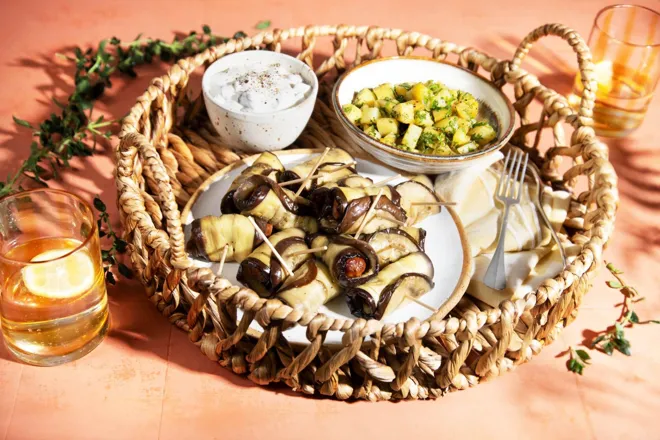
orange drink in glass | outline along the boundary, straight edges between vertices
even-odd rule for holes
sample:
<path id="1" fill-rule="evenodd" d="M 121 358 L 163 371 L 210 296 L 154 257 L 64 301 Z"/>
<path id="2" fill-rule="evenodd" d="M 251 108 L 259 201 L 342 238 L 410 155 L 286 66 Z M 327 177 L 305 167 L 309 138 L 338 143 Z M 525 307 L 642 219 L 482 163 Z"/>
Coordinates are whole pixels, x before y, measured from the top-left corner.
<path id="1" fill-rule="evenodd" d="M 106 334 L 108 326 L 108 308 L 98 231 L 92 208 L 77 196 L 63 191 L 48 189 L 39 189 L 8 196 L 0 200 L 0 322 L 5 344 L 16 357 L 29 364 L 44 366 L 56 365 L 80 358 L 98 345 Z"/>

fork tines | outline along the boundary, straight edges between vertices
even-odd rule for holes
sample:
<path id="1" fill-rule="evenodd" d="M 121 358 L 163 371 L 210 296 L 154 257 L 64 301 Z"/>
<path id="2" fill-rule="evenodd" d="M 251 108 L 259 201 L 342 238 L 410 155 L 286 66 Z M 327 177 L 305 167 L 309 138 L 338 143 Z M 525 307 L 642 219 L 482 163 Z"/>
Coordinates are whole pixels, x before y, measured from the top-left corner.
<path id="1" fill-rule="evenodd" d="M 496 192 L 497 198 L 502 200 L 507 199 L 514 201 L 519 202 L 521 198 L 523 185 L 524 183 L 529 156 L 520 150 L 516 149 L 512 152 L 512 148 L 507 153 Z"/>

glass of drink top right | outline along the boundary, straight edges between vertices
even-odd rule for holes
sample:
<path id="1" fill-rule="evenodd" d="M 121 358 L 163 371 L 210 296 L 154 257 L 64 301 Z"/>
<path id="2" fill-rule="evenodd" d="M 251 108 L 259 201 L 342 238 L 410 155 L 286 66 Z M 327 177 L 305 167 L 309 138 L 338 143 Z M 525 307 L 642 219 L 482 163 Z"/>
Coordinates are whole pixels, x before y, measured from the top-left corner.
<path id="1" fill-rule="evenodd" d="M 594 128 L 597 134 L 609 137 L 623 137 L 628 135 L 642 123 L 660 76 L 660 13 L 648 8 L 632 5 L 614 5 L 601 10 L 596 16 L 588 42 L 595 66 L 595 74 L 597 82 L 596 97 L 594 112 Z M 578 72 L 570 99 L 571 106 L 578 107 L 583 88 L 579 72 Z"/>
<path id="2" fill-rule="evenodd" d="M 89 352 L 101 342 L 108 329 L 108 306 L 97 224 L 91 206 L 76 196 L 68 192 L 45 188 L 14 194 L 0 199 L 0 326 L 5 345 L 18 358 L 27 363 L 40 366 L 53 366 L 77 359 Z"/>

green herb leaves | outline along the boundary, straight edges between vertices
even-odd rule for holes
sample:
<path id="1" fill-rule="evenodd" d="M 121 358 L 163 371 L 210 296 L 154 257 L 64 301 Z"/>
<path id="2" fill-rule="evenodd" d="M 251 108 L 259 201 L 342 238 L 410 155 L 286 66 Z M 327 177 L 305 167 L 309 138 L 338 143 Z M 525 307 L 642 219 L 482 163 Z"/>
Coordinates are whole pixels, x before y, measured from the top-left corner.
<path id="1" fill-rule="evenodd" d="M 271 25 L 271 21 L 269 20 L 262 20 L 255 25 L 255 28 L 259 30 L 264 30 L 270 27 Z"/>
<path id="2" fill-rule="evenodd" d="M 567 366 L 568 370 L 580 375 L 582 375 L 584 370 L 586 366 L 590 364 L 591 358 L 589 354 L 585 350 L 579 349 L 575 350 L 572 346 L 569 349 L 570 354 L 570 358 L 567 362 Z"/>
<path id="3" fill-rule="evenodd" d="M 114 274 L 109 270 L 117 263 L 116 259 L 118 254 L 124 254 L 128 247 L 127 243 L 116 234 L 111 225 L 109 215 L 106 210 L 107 208 L 104 202 L 97 196 L 93 200 L 94 208 L 99 212 L 99 216 L 97 223 L 100 238 L 106 237 L 113 242 L 110 249 L 102 249 L 101 254 L 104 265 L 105 277 L 107 283 L 115 285 L 116 281 Z M 121 275 L 127 278 L 132 278 L 132 272 L 127 266 L 120 262 L 118 265 L 118 270 Z"/>

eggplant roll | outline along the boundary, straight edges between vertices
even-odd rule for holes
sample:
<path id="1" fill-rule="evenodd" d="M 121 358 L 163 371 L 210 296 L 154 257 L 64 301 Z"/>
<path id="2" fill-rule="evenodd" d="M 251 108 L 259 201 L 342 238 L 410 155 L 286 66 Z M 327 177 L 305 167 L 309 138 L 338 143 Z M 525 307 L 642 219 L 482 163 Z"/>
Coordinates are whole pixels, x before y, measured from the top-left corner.
<path id="1" fill-rule="evenodd" d="M 319 220 L 321 229 L 328 233 L 343 234 L 351 234 L 357 232 L 364 217 L 374 201 L 380 188 L 321 187 L 312 192 L 310 198 L 315 209 Z M 392 187 L 384 187 L 385 191 L 379 199 L 374 211 L 363 230 L 364 233 L 372 233 L 379 230 L 397 226 L 399 222 L 405 222 L 407 218 L 403 209 L 398 206 L 399 195 Z"/>
<path id="2" fill-rule="evenodd" d="M 339 286 L 334 282 L 326 265 L 318 260 L 310 259 L 294 272 L 294 276 L 287 278 L 277 295 L 280 300 L 292 307 L 301 306 L 305 309 L 311 312 L 316 312 L 321 306 L 337 296 L 340 292 Z"/>
<path id="3" fill-rule="evenodd" d="M 311 240 L 310 247 L 315 248 L 327 246 L 327 250 L 315 253 L 325 264 L 329 269 L 333 280 L 341 286 L 346 287 L 356 286 L 366 282 L 378 273 L 379 269 L 379 262 L 377 254 L 371 246 L 362 240 L 358 240 L 348 236 L 341 236 L 327 237 L 322 235 L 318 235 Z"/>
<path id="4" fill-rule="evenodd" d="M 304 207 L 299 206 L 294 200 L 294 194 L 290 191 L 281 187 L 272 179 L 259 175 L 253 175 L 246 179 L 238 186 L 233 195 L 234 204 L 241 214 L 259 217 L 271 224 L 278 230 L 284 230 L 290 228 L 300 228 L 309 233 L 315 233 L 318 228 L 316 219 L 311 216 L 304 215 Z"/>
<path id="5" fill-rule="evenodd" d="M 234 180 L 230 186 L 228 191 L 221 201 L 221 211 L 223 214 L 234 213 L 239 213 L 238 208 L 234 205 L 233 196 L 236 190 L 240 184 L 252 175 L 260 175 L 275 179 L 278 174 L 284 171 L 284 167 L 277 156 L 270 152 L 264 152 Z"/>
<path id="6" fill-rule="evenodd" d="M 245 259 L 240 264 L 237 275 L 238 281 L 257 292 L 261 297 L 269 297 L 273 295 L 289 275 L 265 242 L 258 247 Z M 269 240 L 284 259 L 288 267 L 295 270 L 306 261 L 313 258 L 312 254 L 293 255 L 309 249 L 304 239 L 306 232 L 296 228 L 291 228 L 272 235 Z"/>
<path id="7" fill-rule="evenodd" d="M 415 252 L 381 269 L 379 273 L 368 282 L 357 287 L 353 287 L 346 290 L 347 303 L 352 314 L 358 317 L 380 319 L 397 309 L 404 301 L 407 296 L 418 298 L 433 289 L 433 277 L 434 271 L 432 263 L 428 256 L 422 252 Z"/>
<path id="8" fill-rule="evenodd" d="M 254 249 L 262 243 L 261 237 L 247 218 L 237 214 L 230 214 L 219 216 L 207 216 L 194 220 L 191 226 L 191 236 L 185 248 L 192 257 L 205 259 L 214 262 L 220 262 L 223 253 L 224 247 L 228 246 L 226 261 L 233 261 L 240 262 L 248 256 Z M 257 224 L 267 237 L 271 235 L 273 226 L 260 219 L 255 219 Z"/>
<path id="9" fill-rule="evenodd" d="M 408 218 L 412 219 L 411 224 L 417 224 L 424 220 L 428 216 L 439 213 L 441 208 L 439 205 L 413 205 L 413 203 L 431 203 L 440 201 L 432 188 L 430 179 L 427 176 L 421 175 L 414 177 L 410 180 L 399 184 L 394 187 L 400 195 L 400 205 L 405 211 Z"/>
<path id="10" fill-rule="evenodd" d="M 314 174 L 322 174 L 322 177 L 309 181 L 304 190 L 308 191 L 328 183 L 337 181 L 348 176 L 355 175 L 356 171 L 353 167 L 345 168 L 333 173 L 333 169 L 354 161 L 353 157 L 343 150 L 336 148 L 332 148 L 328 152 Z M 278 176 L 278 182 L 282 183 L 288 181 L 307 177 L 312 170 L 318 159 L 318 155 L 307 161 L 281 173 Z M 296 191 L 300 188 L 300 184 L 288 186 L 291 190 Z"/>
<path id="11" fill-rule="evenodd" d="M 423 251 L 423 243 L 425 234 L 424 230 L 417 228 L 404 228 L 391 228 L 375 232 L 364 239 L 376 253 L 379 265 L 382 267 L 387 265 L 415 252 Z M 409 234 L 408 229 L 413 235 Z"/>

